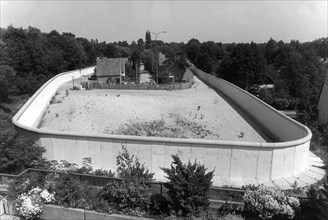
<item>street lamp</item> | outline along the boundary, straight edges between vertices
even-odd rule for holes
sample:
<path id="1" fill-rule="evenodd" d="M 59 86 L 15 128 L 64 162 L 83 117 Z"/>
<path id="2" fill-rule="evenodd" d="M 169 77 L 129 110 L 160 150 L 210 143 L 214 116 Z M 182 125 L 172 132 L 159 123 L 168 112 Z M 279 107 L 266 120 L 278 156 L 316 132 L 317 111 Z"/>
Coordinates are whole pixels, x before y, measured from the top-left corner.
<path id="1" fill-rule="evenodd" d="M 155 51 L 157 59 L 156 66 L 156 73 L 157 79 L 156 81 L 158 86 L 158 68 L 159 62 L 158 58 L 159 59 L 158 55 L 157 40 L 157 35 L 161 34 L 162 33 L 167 33 L 167 31 L 162 31 L 155 33 L 156 32 L 152 32 L 148 30 L 146 31 L 153 34 L 154 34 L 156 38 L 155 39 L 156 50 Z"/>

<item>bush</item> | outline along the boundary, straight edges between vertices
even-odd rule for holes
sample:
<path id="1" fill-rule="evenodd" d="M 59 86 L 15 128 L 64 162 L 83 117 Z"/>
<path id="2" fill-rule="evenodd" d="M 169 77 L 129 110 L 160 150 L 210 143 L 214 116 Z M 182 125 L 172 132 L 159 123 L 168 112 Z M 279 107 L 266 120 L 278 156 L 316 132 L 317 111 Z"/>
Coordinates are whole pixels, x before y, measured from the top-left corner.
<path id="1" fill-rule="evenodd" d="M 102 193 L 101 188 L 91 187 L 86 181 L 82 181 L 70 174 L 66 174 L 62 175 L 56 180 L 56 184 L 54 184 L 53 189 L 56 193 L 55 196 L 56 202 L 55 204 L 67 207 L 78 208 L 99 211 L 108 213 L 112 213 L 113 211 L 108 205 L 106 201 L 102 197 Z"/>
<path id="2" fill-rule="evenodd" d="M 0 109 L 0 164 L 0 173 L 5 173 L 16 174 L 28 168 L 35 168 L 43 166 L 45 160 L 42 155 L 45 151 L 44 148 L 34 144 L 33 140 L 29 140 L 18 137 L 17 133 L 11 124 L 9 115 L 5 113 Z"/>
<path id="3" fill-rule="evenodd" d="M 166 174 L 169 181 L 163 185 L 168 189 L 168 193 L 170 200 L 171 207 L 175 212 L 177 216 L 197 216 L 208 209 L 210 204 L 209 202 L 208 195 L 209 189 L 212 183 L 211 180 L 212 180 L 214 171 L 206 173 L 205 166 L 198 163 L 191 164 L 189 161 L 188 164 L 182 164 L 180 158 L 176 155 L 172 155 L 173 161 L 171 169 L 167 168 L 161 168 Z"/>
<path id="4" fill-rule="evenodd" d="M 43 187 L 45 184 L 45 176 L 43 173 L 33 172 L 29 172 L 31 173 L 27 173 L 11 182 L 9 186 L 9 191 L 8 195 L 9 199 L 14 200 L 15 200 L 18 195 L 24 193 L 25 193 L 36 187 Z"/>
<path id="5" fill-rule="evenodd" d="M 161 216 L 169 215 L 170 213 L 169 201 L 166 197 L 162 195 L 157 193 L 158 194 L 153 194 L 150 198 L 150 203 L 149 210 L 151 214 L 158 215 L 163 215 Z"/>
<path id="6" fill-rule="evenodd" d="M 315 187 L 311 187 L 307 193 L 307 195 L 309 199 L 307 200 L 301 200 L 301 212 L 299 217 L 298 215 L 298 219 L 304 219 L 321 220 L 328 219 L 328 179 L 326 176 L 326 179 L 324 183 L 322 188 Z"/>
<path id="7" fill-rule="evenodd" d="M 153 173 L 150 173 L 148 169 L 144 165 L 139 162 L 138 158 L 134 158 L 134 155 L 130 156 L 126 148 L 122 146 L 123 152 L 119 152 L 119 154 L 117 157 L 117 175 L 124 180 L 122 181 L 116 181 L 107 185 L 104 189 L 104 198 L 121 213 L 141 216 L 143 213 L 139 210 L 146 210 L 150 203 L 150 186 L 146 183 L 153 180 Z"/>
<path id="8" fill-rule="evenodd" d="M 243 196 L 243 200 L 245 204 L 246 209 L 259 215 L 260 218 L 265 219 L 270 219 L 275 217 L 282 218 L 286 218 L 291 219 L 295 217 L 295 212 L 298 207 L 299 209 L 300 203 L 297 198 L 285 195 L 285 193 L 278 189 L 272 187 L 268 187 L 263 185 L 261 185 L 255 188 L 257 189 L 248 188 Z"/>

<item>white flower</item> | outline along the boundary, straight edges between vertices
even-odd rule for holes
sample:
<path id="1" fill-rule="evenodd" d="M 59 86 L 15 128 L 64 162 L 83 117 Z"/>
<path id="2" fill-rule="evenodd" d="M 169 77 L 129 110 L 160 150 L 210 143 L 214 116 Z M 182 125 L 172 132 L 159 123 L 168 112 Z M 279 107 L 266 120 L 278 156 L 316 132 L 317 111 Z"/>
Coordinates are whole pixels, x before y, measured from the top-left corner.
<path id="1" fill-rule="evenodd" d="M 42 189 L 38 187 L 31 189 L 28 193 L 24 193 L 22 194 L 17 196 L 16 203 L 16 208 L 22 216 L 26 219 L 32 219 L 39 216 L 42 212 L 43 210 L 43 205 L 42 200 L 43 198 L 44 202 L 49 202 L 54 201 L 54 192 L 53 194 L 49 193 L 46 189 Z"/>
<path id="2" fill-rule="evenodd" d="M 46 202 L 48 203 L 54 201 L 54 193 L 50 194 L 45 188 L 40 194 L 41 198 L 43 198 L 45 201 Z"/>
<path id="3" fill-rule="evenodd" d="M 291 219 L 295 217 L 295 212 L 294 208 L 296 208 L 300 206 L 299 200 L 297 198 L 286 196 L 284 192 L 278 189 L 272 187 L 268 187 L 261 184 L 256 190 L 247 189 L 243 197 L 243 201 L 251 206 L 258 213 L 261 218 L 265 219 L 269 219 L 276 215 L 284 215 Z"/>

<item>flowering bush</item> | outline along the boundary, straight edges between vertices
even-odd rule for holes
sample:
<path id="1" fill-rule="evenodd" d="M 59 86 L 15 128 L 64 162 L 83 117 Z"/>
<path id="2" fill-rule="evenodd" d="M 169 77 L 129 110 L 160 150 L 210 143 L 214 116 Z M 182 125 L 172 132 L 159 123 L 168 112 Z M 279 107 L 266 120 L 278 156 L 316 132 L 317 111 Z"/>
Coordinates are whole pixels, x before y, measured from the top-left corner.
<path id="1" fill-rule="evenodd" d="M 243 197 L 244 202 L 246 207 L 250 207 L 252 211 L 254 211 L 259 214 L 259 217 L 263 219 L 271 219 L 275 216 L 288 217 L 286 218 L 290 219 L 294 218 L 295 214 L 295 209 L 299 207 L 300 203 L 298 199 L 290 196 L 286 196 L 285 193 L 278 189 L 272 187 L 268 187 L 261 184 L 257 189 L 247 189 Z"/>
<path id="2" fill-rule="evenodd" d="M 39 188 L 40 187 L 37 187 L 32 189 L 26 193 L 23 193 L 17 196 L 16 203 L 16 208 L 22 216 L 26 219 L 31 219 L 39 217 L 43 210 L 43 204 L 45 203 L 49 203 L 53 201 L 54 201 L 54 193 L 49 193 L 48 190 Z"/>

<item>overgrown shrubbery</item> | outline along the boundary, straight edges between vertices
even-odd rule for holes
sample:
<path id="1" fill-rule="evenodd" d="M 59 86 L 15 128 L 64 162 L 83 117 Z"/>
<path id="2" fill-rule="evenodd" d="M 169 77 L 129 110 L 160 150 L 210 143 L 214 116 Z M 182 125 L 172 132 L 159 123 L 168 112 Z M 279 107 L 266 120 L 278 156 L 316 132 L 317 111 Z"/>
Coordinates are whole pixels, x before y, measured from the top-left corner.
<path id="1" fill-rule="evenodd" d="M 55 197 L 55 204 L 67 207 L 87 209 L 90 210 L 94 210 L 108 213 L 112 213 L 113 211 L 102 197 L 102 192 L 101 188 L 93 187 L 86 181 L 82 181 L 78 178 L 69 174 L 65 174 L 60 176 L 56 179 L 52 179 L 56 181 L 52 188 L 53 191 L 56 192 Z"/>
<path id="2" fill-rule="evenodd" d="M 311 188 L 308 193 L 309 200 L 303 200 L 299 202 L 296 198 L 288 196 L 286 192 L 261 185 L 257 187 L 246 187 L 246 192 L 243 198 L 246 210 L 242 210 L 227 204 L 216 211 L 210 210 L 209 193 L 214 171 L 206 172 L 205 166 L 196 162 L 183 164 L 177 155 L 172 155 L 173 161 L 170 168 L 162 168 L 166 174 L 169 181 L 164 184 L 165 189 L 163 194 L 157 194 L 148 182 L 153 181 L 153 175 L 134 155 L 130 155 L 125 146 L 116 158 L 117 166 L 116 175 L 119 179 L 90 178 L 79 174 L 99 174 L 103 176 L 114 177 L 114 172 L 103 170 L 93 170 L 90 158 L 84 158 L 81 167 L 66 161 L 50 161 L 46 167 L 54 172 L 30 172 L 15 180 L 10 186 L 9 199 L 18 201 L 17 206 L 28 216 L 38 216 L 40 212 L 42 199 L 38 195 L 35 201 L 36 207 L 30 210 L 23 208 L 25 199 L 29 201 L 28 194 L 33 189 L 39 188 L 54 196 L 53 204 L 69 207 L 87 209 L 107 213 L 116 213 L 139 216 L 156 215 L 162 218 L 169 217 L 169 219 L 188 219 L 192 218 L 205 219 L 242 219 L 238 214 L 249 216 L 255 215 L 263 219 L 311 219 L 316 220 L 326 219 L 328 207 L 328 179 L 324 184 L 324 188 Z M 99 179 L 100 182 L 94 181 Z"/>
<path id="3" fill-rule="evenodd" d="M 171 209 L 175 210 L 175 215 L 184 217 L 187 216 L 198 216 L 208 209 L 210 204 L 209 202 L 208 195 L 209 189 L 212 183 L 211 181 L 213 177 L 213 171 L 206 173 L 206 168 L 198 163 L 191 164 L 189 161 L 188 164 L 182 164 L 180 158 L 176 155 L 172 155 L 173 161 L 171 168 L 161 168 L 166 174 L 169 181 L 163 185 L 168 189 L 168 193 L 170 201 Z"/>
<path id="4" fill-rule="evenodd" d="M 299 208 L 300 204 L 299 200 L 296 198 L 291 196 L 287 196 L 284 192 L 278 189 L 272 187 L 268 187 L 263 185 L 259 185 L 258 187 L 252 188 L 248 188 L 245 193 L 243 197 L 246 209 L 259 215 L 260 218 L 265 219 L 270 219 L 274 218 L 281 219 L 291 219 L 295 217 L 295 211 Z"/>

